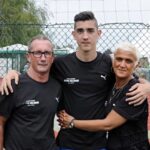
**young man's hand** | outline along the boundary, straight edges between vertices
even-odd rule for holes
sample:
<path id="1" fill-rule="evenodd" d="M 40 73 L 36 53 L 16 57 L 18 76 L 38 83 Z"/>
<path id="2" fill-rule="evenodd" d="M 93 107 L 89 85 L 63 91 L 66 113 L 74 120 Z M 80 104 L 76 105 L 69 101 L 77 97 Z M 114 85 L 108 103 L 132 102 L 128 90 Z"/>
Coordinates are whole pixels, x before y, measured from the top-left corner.
<path id="1" fill-rule="evenodd" d="M 3 77 L 0 90 L 2 95 L 4 95 L 4 93 L 7 95 L 9 95 L 10 92 L 13 93 L 13 89 L 11 84 L 11 80 L 14 79 L 15 79 L 15 83 L 18 84 L 19 78 L 19 72 L 18 72 L 15 70 L 11 70 Z"/>
<path id="2" fill-rule="evenodd" d="M 130 105 L 133 104 L 135 106 L 137 106 L 141 104 L 145 101 L 147 96 L 148 96 L 149 93 L 150 95 L 150 84 L 147 80 L 143 79 L 139 79 L 140 83 L 135 84 L 135 85 L 130 88 L 130 92 L 125 95 L 129 96 L 130 97 L 125 100 L 128 101 Z"/>

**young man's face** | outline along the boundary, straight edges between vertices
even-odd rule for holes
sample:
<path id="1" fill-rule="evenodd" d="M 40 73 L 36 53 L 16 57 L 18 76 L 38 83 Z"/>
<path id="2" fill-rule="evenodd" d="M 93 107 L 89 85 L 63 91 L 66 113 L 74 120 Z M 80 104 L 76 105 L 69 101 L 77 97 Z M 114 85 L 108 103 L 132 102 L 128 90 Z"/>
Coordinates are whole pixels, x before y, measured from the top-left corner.
<path id="1" fill-rule="evenodd" d="M 85 52 L 91 51 L 95 51 L 96 49 L 96 44 L 99 37 L 101 33 L 101 31 L 97 28 L 95 20 L 88 20 L 86 21 L 80 21 L 76 22 L 74 31 L 72 33 L 78 45 L 78 49 Z"/>
<path id="2" fill-rule="evenodd" d="M 31 47 L 32 47 L 30 52 L 32 52 L 27 55 L 27 58 L 30 64 L 31 69 L 35 72 L 38 73 L 42 74 L 49 73 L 51 65 L 52 65 L 54 57 L 53 59 L 52 46 L 52 44 L 47 40 L 38 40 L 38 39 L 33 41 Z"/>

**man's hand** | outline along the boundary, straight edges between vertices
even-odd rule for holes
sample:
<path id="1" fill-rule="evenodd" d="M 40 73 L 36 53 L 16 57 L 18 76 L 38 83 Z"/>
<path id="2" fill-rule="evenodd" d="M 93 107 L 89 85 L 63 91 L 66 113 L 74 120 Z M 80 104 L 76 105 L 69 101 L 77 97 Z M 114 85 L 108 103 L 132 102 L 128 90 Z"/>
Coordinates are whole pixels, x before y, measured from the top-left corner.
<path id="1" fill-rule="evenodd" d="M 125 100 L 129 102 L 129 104 L 134 104 L 132 105 L 137 106 L 143 103 L 145 100 L 148 94 L 150 94 L 150 84 L 147 80 L 143 79 L 139 79 L 140 83 L 138 83 L 132 86 L 129 91 L 131 91 L 125 95 L 129 96 L 130 97 Z"/>
<path id="2" fill-rule="evenodd" d="M 15 79 L 15 84 L 18 84 L 19 78 L 19 72 L 18 72 L 15 70 L 10 70 L 3 78 L 1 85 L 0 91 L 1 89 L 1 93 L 3 96 L 5 92 L 6 95 L 9 95 L 10 92 L 13 93 L 13 89 L 11 85 L 11 80 L 14 79 Z"/>

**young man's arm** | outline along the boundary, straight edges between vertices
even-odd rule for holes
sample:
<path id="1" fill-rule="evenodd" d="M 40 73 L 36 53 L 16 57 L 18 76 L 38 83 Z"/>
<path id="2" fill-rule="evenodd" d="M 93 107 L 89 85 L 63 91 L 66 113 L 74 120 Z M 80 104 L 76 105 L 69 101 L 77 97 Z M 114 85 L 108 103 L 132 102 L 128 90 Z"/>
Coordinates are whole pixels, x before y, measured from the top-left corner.
<path id="1" fill-rule="evenodd" d="M 6 118 L 2 116 L 0 116 L 0 150 L 3 150 L 3 146 L 4 136 L 4 127 L 6 120 Z"/>
<path id="2" fill-rule="evenodd" d="M 134 104 L 136 106 L 141 104 L 145 101 L 145 97 L 149 96 L 150 94 L 150 82 L 149 82 L 146 80 L 142 78 L 139 79 L 140 83 L 138 83 L 131 87 L 129 91 L 130 91 L 130 92 L 126 94 L 129 98 L 125 99 L 130 103 L 128 104 Z"/>
<path id="3" fill-rule="evenodd" d="M 129 101 L 129 104 L 139 105 L 143 103 L 145 100 L 146 95 L 147 97 L 147 93 L 150 93 L 150 82 L 149 82 L 145 80 L 145 82 L 139 81 L 143 83 L 139 83 L 132 87 L 131 91 L 133 92 L 127 93 L 128 94 L 126 95 L 131 97 L 126 100 Z M 1 89 L 2 96 L 5 92 L 7 96 L 10 92 L 13 93 L 13 89 L 11 85 L 11 80 L 14 79 L 15 79 L 15 83 L 18 84 L 19 78 L 19 73 L 17 71 L 13 70 L 11 70 L 11 72 L 10 70 L 6 76 L 5 75 L 2 81 L 0 91 Z"/>

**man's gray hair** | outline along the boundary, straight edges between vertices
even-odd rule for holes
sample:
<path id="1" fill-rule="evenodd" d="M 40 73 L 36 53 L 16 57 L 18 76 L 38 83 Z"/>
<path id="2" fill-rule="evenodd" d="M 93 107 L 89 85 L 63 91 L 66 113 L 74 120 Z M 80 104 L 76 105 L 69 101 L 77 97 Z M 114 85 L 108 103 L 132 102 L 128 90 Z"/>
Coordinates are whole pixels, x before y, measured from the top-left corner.
<path id="1" fill-rule="evenodd" d="M 35 40 L 47 40 L 51 43 L 52 47 L 52 51 L 54 46 L 51 40 L 46 36 L 41 34 L 38 35 L 34 36 L 28 43 L 28 51 L 31 51 L 32 47 L 32 42 Z"/>

